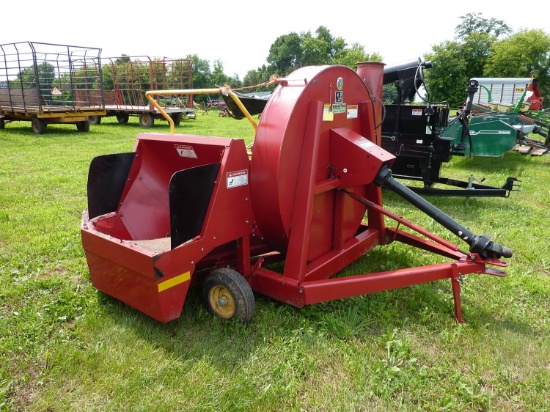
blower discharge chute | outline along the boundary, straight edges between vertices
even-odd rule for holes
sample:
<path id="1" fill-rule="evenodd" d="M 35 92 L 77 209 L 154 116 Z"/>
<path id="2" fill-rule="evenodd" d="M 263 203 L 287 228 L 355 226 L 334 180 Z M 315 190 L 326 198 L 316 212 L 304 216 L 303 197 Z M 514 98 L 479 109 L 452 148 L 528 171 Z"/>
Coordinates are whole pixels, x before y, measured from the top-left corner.
<path id="1" fill-rule="evenodd" d="M 224 88 L 255 127 L 255 138 L 249 154 L 243 140 L 176 134 L 140 133 L 133 152 L 97 157 L 91 163 L 88 180 L 88 209 L 83 214 L 81 232 L 92 281 L 95 287 L 162 322 L 180 317 L 189 286 L 201 283 L 204 301 L 209 311 L 223 318 L 249 321 L 255 311 L 254 291 L 296 307 L 443 279 L 451 279 L 457 321 L 461 322 L 460 281 L 464 274 L 506 275 L 503 271 L 489 266 L 505 267 L 508 263 L 499 259 L 512 257 L 511 251 L 482 235 L 475 235 L 393 178 L 390 169 L 396 157 L 380 147 L 379 119 L 382 88 L 382 64 L 361 63 L 357 73 L 345 66 L 318 66 L 304 67 L 281 79 L 266 104 L 257 125 L 234 93 Z M 381 272 L 335 277 L 339 272 L 377 246 L 388 245 L 393 240 L 449 258 L 450 262 Z M 464 241 L 470 248 L 463 252 L 455 245 L 383 208 L 382 187 L 389 187 Z M 393 221 L 393 227 L 386 226 L 386 221 Z"/>

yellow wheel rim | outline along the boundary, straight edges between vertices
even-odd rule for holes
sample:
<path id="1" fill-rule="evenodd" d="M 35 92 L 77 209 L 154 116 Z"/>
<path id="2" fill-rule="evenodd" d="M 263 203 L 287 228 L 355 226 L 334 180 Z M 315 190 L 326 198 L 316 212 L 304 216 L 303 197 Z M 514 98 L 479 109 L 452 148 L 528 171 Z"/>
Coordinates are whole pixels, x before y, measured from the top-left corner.
<path id="1" fill-rule="evenodd" d="M 235 303 L 233 297 L 229 291 L 229 290 L 222 286 L 218 285 L 211 288 L 209 294 L 209 301 L 210 305 L 216 314 L 222 318 L 227 319 L 232 318 L 235 313 Z"/>

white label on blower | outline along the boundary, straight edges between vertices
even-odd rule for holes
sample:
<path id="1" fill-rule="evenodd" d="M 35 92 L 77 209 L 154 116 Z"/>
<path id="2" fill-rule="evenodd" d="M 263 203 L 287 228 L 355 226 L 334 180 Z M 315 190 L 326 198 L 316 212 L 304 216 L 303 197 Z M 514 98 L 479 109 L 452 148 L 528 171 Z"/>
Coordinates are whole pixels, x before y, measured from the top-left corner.
<path id="1" fill-rule="evenodd" d="M 191 158 L 198 158 L 192 146 L 184 145 L 175 145 L 175 147 L 180 157 Z"/>
<path id="2" fill-rule="evenodd" d="M 227 172 L 226 177 L 227 175 L 226 181 L 227 179 L 227 188 L 233 188 L 241 186 L 248 185 L 248 172 L 245 168 L 245 170 L 236 171 L 232 172 Z"/>

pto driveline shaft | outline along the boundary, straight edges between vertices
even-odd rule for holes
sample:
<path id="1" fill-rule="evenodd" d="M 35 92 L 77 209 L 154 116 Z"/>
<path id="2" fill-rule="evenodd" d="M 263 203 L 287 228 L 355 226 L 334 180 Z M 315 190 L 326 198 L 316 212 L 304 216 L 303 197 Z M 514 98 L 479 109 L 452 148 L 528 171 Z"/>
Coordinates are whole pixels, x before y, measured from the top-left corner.
<path id="1" fill-rule="evenodd" d="M 491 241 L 489 237 L 485 235 L 476 235 L 434 206 L 419 195 L 396 180 L 391 174 L 391 170 L 387 167 L 383 167 L 378 174 L 374 181 L 376 185 L 389 188 L 422 211 L 444 227 L 465 241 L 470 247 L 470 252 L 476 253 L 485 258 L 497 258 L 504 257 L 508 258 L 512 256 L 512 250 L 501 245 Z"/>

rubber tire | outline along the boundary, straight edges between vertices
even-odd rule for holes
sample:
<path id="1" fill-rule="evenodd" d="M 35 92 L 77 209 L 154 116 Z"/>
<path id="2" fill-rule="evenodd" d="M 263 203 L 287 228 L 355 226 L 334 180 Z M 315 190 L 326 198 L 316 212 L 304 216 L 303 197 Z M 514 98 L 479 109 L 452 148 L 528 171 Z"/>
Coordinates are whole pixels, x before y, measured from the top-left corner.
<path id="1" fill-rule="evenodd" d="M 243 323 L 247 323 L 252 319 L 255 309 L 255 301 L 253 292 L 250 286 L 244 277 L 234 270 L 227 268 L 220 268 L 211 272 L 204 281 L 202 287 L 202 298 L 208 312 L 221 318 L 230 320 L 235 319 Z M 234 305 L 234 310 L 227 313 L 222 312 L 222 306 L 218 306 L 214 299 L 217 294 L 220 294 L 231 301 Z"/>
<path id="2" fill-rule="evenodd" d="M 88 132 L 90 128 L 90 122 L 86 120 L 87 121 L 80 121 L 76 123 L 77 130 L 81 132 Z"/>
<path id="3" fill-rule="evenodd" d="M 3 117 L 0 117 L 0 129 L 4 129 L 5 127 L 5 122 Z"/>
<path id="4" fill-rule="evenodd" d="M 141 127 L 147 128 L 151 128 L 154 124 L 154 120 L 153 116 L 149 113 L 144 113 L 139 116 L 139 123 Z"/>
<path id="5" fill-rule="evenodd" d="M 101 123 L 101 116 L 97 115 L 93 116 L 89 116 L 88 119 L 90 125 L 96 125 Z"/>
<path id="6" fill-rule="evenodd" d="M 36 118 L 32 118 L 31 123 L 32 129 L 35 134 L 44 134 L 44 133 L 46 129 L 46 124 L 42 119 Z"/>
<path id="7" fill-rule="evenodd" d="M 181 113 L 175 113 L 171 115 L 172 121 L 173 119 L 174 126 L 179 126 L 181 122 L 182 117 Z"/>
<path id="8" fill-rule="evenodd" d="M 120 113 L 122 114 L 117 114 L 116 116 L 118 123 L 123 124 L 129 123 L 128 122 L 129 118 L 129 114 L 125 113 Z"/>

